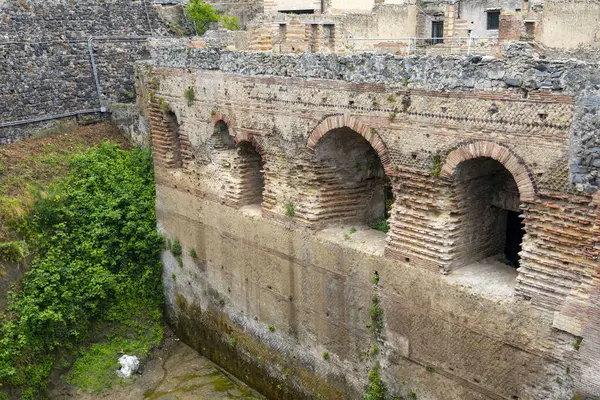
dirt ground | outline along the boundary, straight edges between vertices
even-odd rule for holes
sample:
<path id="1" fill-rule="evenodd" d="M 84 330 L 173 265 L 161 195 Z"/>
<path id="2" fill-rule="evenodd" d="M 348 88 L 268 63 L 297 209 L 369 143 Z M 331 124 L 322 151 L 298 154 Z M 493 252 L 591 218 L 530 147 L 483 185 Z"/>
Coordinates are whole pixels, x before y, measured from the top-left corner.
<path id="1" fill-rule="evenodd" d="M 72 386 L 62 382 L 52 390 L 50 398 L 58 400 L 108 400 L 116 399 L 123 400 L 154 399 L 167 400 L 207 400 L 242 399 L 265 399 L 263 397 L 221 370 L 213 363 L 200 355 L 188 346 L 178 340 L 171 332 L 167 330 L 164 342 L 154 353 L 133 378 L 122 385 L 118 385 L 100 394 L 94 394 L 86 393 Z"/>

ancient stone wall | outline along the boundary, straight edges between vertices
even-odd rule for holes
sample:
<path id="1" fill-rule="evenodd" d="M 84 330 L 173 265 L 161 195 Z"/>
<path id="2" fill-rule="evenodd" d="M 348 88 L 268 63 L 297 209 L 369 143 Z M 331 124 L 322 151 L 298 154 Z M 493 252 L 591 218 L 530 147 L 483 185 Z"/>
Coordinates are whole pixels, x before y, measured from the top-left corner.
<path id="1" fill-rule="evenodd" d="M 55 115 L 84 115 L 99 110 L 99 100 L 91 67 L 88 40 L 92 36 L 161 35 L 167 33 L 166 27 L 158 17 L 151 1 L 142 0 L 124 1 L 11 1 L 0 2 L 0 77 L 0 143 L 8 143 L 25 138 L 48 122 L 12 126 L 17 121 L 38 119 Z M 104 38 L 98 38 L 92 43 L 102 90 L 101 95 L 105 103 L 116 102 L 131 103 L 135 101 L 133 62 L 148 56 L 148 51 L 143 41 L 128 39 L 115 40 Z"/>
<path id="2" fill-rule="evenodd" d="M 473 57 L 429 57 L 285 55 L 189 49 L 181 42 L 157 41 L 152 46 L 153 65 L 141 64 L 138 75 L 152 96 L 148 96 L 154 134 L 159 225 L 167 237 L 180 239 L 186 249 L 181 268 L 171 255 L 165 253 L 165 284 L 171 319 L 181 337 L 273 398 L 359 398 L 374 360 L 379 359 L 392 393 L 407 396 L 411 391 L 426 399 L 566 399 L 577 391 L 599 395 L 596 294 L 599 286 L 598 205 L 591 195 L 597 188 L 597 169 L 575 154 L 594 158 L 598 133 L 592 105 L 597 66 L 580 62 L 543 60 L 528 55 L 526 47 L 508 47 L 502 60 Z M 518 270 L 490 257 L 506 246 L 509 212 L 519 212 L 518 230 L 524 230 Z M 369 228 L 369 214 L 378 213 L 387 179 L 392 191 L 387 234 Z M 375 294 L 385 311 L 384 331 L 374 334 L 369 312 Z M 183 98 L 190 86 L 197 95 L 192 103 Z M 262 186 L 262 199 L 248 192 Z M 350 151 L 339 141 L 345 138 L 353 144 Z M 380 285 L 371 285 L 371 276 L 377 274 Z M 192 247 L 198 257 L 186 256 Z M 251 159 L 244 149 L 254 148 Z"/>
<path id="3" fill-rule="evenodd" d="M 239 17 L 242 27 L 248 26 L 246 25 L 253 20 L 257 15 L 266 11 L 265 2 L 264 0 L 211 0 L 207 2 L 213 5 L 218 10 L 222 12 L 226 12 L 231 15 Z"/>

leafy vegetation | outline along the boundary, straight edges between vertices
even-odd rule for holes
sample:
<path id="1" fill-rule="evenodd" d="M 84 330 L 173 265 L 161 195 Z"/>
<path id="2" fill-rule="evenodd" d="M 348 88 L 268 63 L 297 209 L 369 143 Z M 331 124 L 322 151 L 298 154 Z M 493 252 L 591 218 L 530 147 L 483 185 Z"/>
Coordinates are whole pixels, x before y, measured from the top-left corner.
<path id="1" fill-rule="evenodd" d="M 377 271 L 375 271 L 375 272 L 372 276 L 371 274 L 371 279 L 374 285 L 377 286 L 379 285 L 379 281 L 380 279 L 379 275 Z"/>
<path id="2" fill-rule="evenodd" d="M 294 217 L 295 215 L 295 207 L 293 203 L 289 202 L 285 204 L 285 215 L 290 217 Z"/>
<path id="3" fill-rule="evenodd" d="M 442 163 L 442 159 L 441 155 L 435 155 L 433 159 L 433 164 L 431 168 L 431 174 L 435 177 L 439 177 L 441 172 Z"/>
<path id="4" fill-rule="evenodd" d="M 381 369 L 379 361 L 377 361 L 374 366 L 369 372 L 369 383 L 363 397 L 364 400 L 385 400 L 386 392 L 387 392 L 385 384 L 381 377 Z"/>
<path id="5" fill-rule="evenodd" d="M 28 254 L 28 247 L 26 241 L 13 241 L 11 242 L 0 242 L 0 259 L 8 261 L 19 262 L 23 260 Z"/>
<path id="6" fill-rule="evenodd" d="M 227 14 L 219 14 L 213 6 L 201 0 L 190 0 L 185 9 L 191 21 L 195 24 L 198 34 L 202 35 L 210 28 L 210 24 L 221 21 L 224 28 L 231 30 L 239 30 L 241 27 L 238 17 L 234 16 L 230 16 Z"/>
<path id="7" fill-rule="evenodd" d="M 370 309 L 369 308 L 371 323 L 371 327 L 374 332 L 377 336 L 380 336 L 383 329 L 384 322 L 383 318 L 384 316 L 384 312 L 380 305 L 380 300 L 378 296 L 374 295 L 372 298 Z"/>
<path id="8" fill-rule="evenodd" d="M 371 226 L 372 229 L 380 231 L 386 233 L 389 231 L 389 223 L 388 219 L 383 218 L 378 220 Z"/>
<path id="9" fill-rule="evenodd" d="M 170 248 L 171 253 L 176 257 L 178 257 L 182 255 L 182 247 L 180 242 L 178 238 L 175 238 Z"/>
<path id="10" fill-rule="evenodd" d="M 195 94 L 194 87 L 188 87 L 184 92 L 184 96 L 187 102 L 187 104 L 188 106 L 192 106 L 195 100 Z"/>
<path id="11" fill-rule="evenodd" d="M 230 30 L 239 30 L 241 29 L 241 25 L 238 17 L 236 16 L 230 16 L 227 14 L 225 14 L 220 16 L 220 18 L 223 28 Z"/>
<path id="12" fill-rule="evenodd" d="M 19 230 L 35 253 L 30 269 L 23 280 L 20 291 L 11 295 L 7 313 L 0 315 L 0 383 L 4 391 L 20 392 L 23 398 L 32 397 L 46 386 L 53 367 L 60 367 L 58 354 L 74 354 L 83 342 L 93 340 L 98 344 L 80 351 L 69 380 L 91 390 L 100 389 L 92 381 L 97 381 L 107 387 L 108 369 L 114 377 L 114 362 L 121 351 L 130 351 L 141 357 L 162 339 L 161 311 L 162 297 L 159 252 L 162 238 L 157 234 L 154 207 L 154 179 L 150 151 L 139 149 L 124 151 L 111 144 L 104 144 L 71 159 L 68 175 L 35 196 L 29 216 L 20 224 Z"/>

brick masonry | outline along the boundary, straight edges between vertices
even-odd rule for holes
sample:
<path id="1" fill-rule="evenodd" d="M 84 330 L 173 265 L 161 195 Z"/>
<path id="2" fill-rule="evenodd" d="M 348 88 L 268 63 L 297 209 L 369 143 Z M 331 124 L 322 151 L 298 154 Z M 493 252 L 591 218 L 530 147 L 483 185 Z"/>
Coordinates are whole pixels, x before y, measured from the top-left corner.
<path id="1" fill-rule="evenodd" d="M 544 84 L 526 91 L 505 82 L 505 76 L 518 76 L 524 83 L 552 67 L 553 61 L 528 61 L 514 56 L 492 61 L 469 58 L 434 58 L 289 56 L 190 49 L 157 43 L 153 51 L 154 65 L 139 64 L 141 83 L 163 100 L 177 119 L 179 138 L 168 132 L 156 110 L 152 128 L 159 144 L 156 148 L 159 222 L 167 235 L 183 238 L 186 245 L 201 247 L 203 270 L 197 275 L 192 264 L 182 270 L 188 280 L 169 281 L 170 265 L 166 257 L 165 283 L 172 317 L 184 318 L 174 299 L 178 297 L 209 310 L 223 296 L 232 305 L 216 313 L 230 321 L 225 329 L 246 332 L 250 344 L 263 335 L 256 321 L 281 326 L 282 334 L 266 342 L 284 358 L 299 351 L 318 355 L 282 363 L 309 377 L 328 367 L 327 385 L 333 398 L 353 398 L 362 390 L 364 362 L 352 352 L 367 340 L 363 323 L 369 302 L 368 277 L 376 270 L 385 281 L 386 331 L 384 371 L 393 391 L 406 395 L 403 378 L 426 398 L 489 398 L 566 399 L 576 391 L 599 395 L 596 295 L 599 287 L 598 202 L 590 187 L 578 184 L 569 161 L 578 151 L 593 155 L 578 139 L 582 125 L 594 127 L 592 119 L 578 119 L 590 93 L 585 81 L 578 81 L 579 93 L 566 76 L 557 81 L 562 90 L 543 89 Z M 521 212 L 525 232 L 519 269 L 500 287 L 489 286 L 486 275 L 459 290 L 452 282 L 461 282 L 472 263 L 501 250 L 505 240 L 502 232 L 489 235 L 487 230 L 499 227 L 486 213 L 490 206 Z M 389 233 L 384 238 L 366 228 L 361 211 L 373 203 L 367 194 L 379 190 L 377 165 L 363 169 L 371 160 L 379 160 L 393 191 Z M 248 143 L 260 157 L 249 161 L 238 148 L 214 145 L 216 133 L 224 126 L 232 141 Z M 370 149 L 373 155 L 358 163 L 352 176 L 349 160 L 358 160 L 334 135 Z M 177 147 L 191 159 L 183 168 L 174 168 L 162 143 Z M 591 80 L 596 75 L 583 63 L 564 66 L 563 74 Z M 292 385 L 295 395 L 318 392 L 323 382 L 311 379 Z M 250 191 L 259 187 L 262 174 L 262 204 L 249 211 L 244 205 L 258 201 Z M 318 357 L 324 347 L 334 355 L 335 364 L 325 367 Z M 189 105 L 182 96 L 187 87 L 194 87 L 197 99 Z M 355 241 L 346 229 L 357 225 L 364 241 Z M 263 277 L 245 287 L 244 273 Z M 436 371 L 430 379 L 419 375 L 425 365 Z M 182 336 L 192 342 L 189 325 Z M 598 133 L 591 129 L 586 144 Z M 281 382 L 274 371 L 264 373 Z M 233 284 L 237 295 L 227 294 Z M 292 322 L 300 314 L 303 323 Z"/>

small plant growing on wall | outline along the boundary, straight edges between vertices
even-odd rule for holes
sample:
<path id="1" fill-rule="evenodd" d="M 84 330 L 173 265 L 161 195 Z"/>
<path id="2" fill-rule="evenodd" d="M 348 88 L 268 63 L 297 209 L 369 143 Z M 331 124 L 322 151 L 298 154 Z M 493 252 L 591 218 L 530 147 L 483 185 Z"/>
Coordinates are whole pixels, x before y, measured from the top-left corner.
<path id="1" fill-rule="evenodd" d="M 372 229 L 380 231 L 386 233 L 389 231 L 389 223 L 387 219 L 379 219 L 372 225 L 371 226 Z"/>
<path id="2" fill-rule="evenodd" d="M 169 105 L 164 98 L 160 97 L 159 97 L 157 101 L 159 106 L 164 113 L 167 113 L 169 110 Z"/>
<path id="3" fill-rule="evenodd" d="M 196 250 L 193 248 L 192 247 L 189 251 L 189 256 L 194 259 L 197 259 L 198 257 Z"/>
<path id="4" fill-rule="evenodd" d="M 295 215 L 295 207 L 293 203 L 289 202 L 285 204 L 285 215 L 289 217 L 294 217 Z"/>
<path id="5" fill-rule="evenodd" d="M 268 326 L 268 330 L 271 332 L 274 332 L 275 330 L 275 326 L 273 324 L 269 324 Z"/>
<path id="6" fill-rule="evenodd" d="M 377 345 L 375 344 L 374 343 L 371 347 L 370 352 L 371 356 L 375 356 L 377 355 L 379 350 Z"/>
<path id="7" fill-rule="evenodd" d="M 439 177 L 441 172 L 442 162 L 442 158 L 440 154 L 434 156 L 433 163 L 431 170 L 431 174 L 435 177 Z"/>
<path id="8" fill-rule="evenodd" d="M 378 286 L 380 278 L 378 273 L 376 270 L 375 272 L 371 277 L 372 283 L 376 286 Z"/>
<path id="9" fill-rule="evenodd" d="M 579 351 L 583 340 L 581 337 L 577 337 L 573 343 L 572 344 L 573 348 L 578 351 Z"/>
<path id="10" fill-rule="evenodd" d="M 371 322 L 371 328 L 376 335 L 380 336 L 383 329 L 384 319 L 383 321 L 384 312 L 380 305 L 380 299 L 375 294 L 372 298 L 371 306 L 369 310 Z"/>
<path id="11" fill-rule="evenodd" d="M 180 242 L 178 238 L 175 238 L 170 248 L 171 251 L 174 256 L 178 257 L 182 255 L 182 247 Z"/>
<path id="12" fill-rule="evenodd" d="M 228 340 L 229 345 L 232 345 L 230 346 L 235 347 L 237 343 L 237 340 L 233 337 Z"/>
<path id="13" fill-rule="evenodd" d="M 195 92 L 193 87 L 188 87 L 184 92 L 184 96 L 187 102 L 188 107 L 189 106 L 192 106 L 195 100 Z"/>
<path id="14" fill-rule="evenodd" d="M 327 359 L 328 361 L 330 357 L 328 352 L 323 352 L 322 355 L 323 359 L 327 361 Z"/>
<path id="15" fill-rule="evenodd" d="M 369 383 L 363 396 L 363 400 L 385 400 L 386 393 L 387 391 L 386 386 L 381 377 L 381 369 L 379 361 L 377 361 L 374 366 L 369 372 Z"/>

